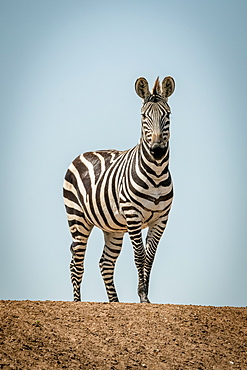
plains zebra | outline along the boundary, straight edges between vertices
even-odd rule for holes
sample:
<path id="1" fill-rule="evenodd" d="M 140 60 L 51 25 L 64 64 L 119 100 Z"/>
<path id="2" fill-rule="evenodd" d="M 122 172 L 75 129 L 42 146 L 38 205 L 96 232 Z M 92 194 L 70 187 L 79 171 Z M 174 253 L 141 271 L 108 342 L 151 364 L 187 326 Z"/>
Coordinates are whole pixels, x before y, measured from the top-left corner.
<path id="1" fill-rule="evenodd" d="M 103 230 L 105 243 L 102 255 L 99 263 L 107 294 L 110 302 L 117 302 L 118 298 L 113 279 L 115 263 L 121 250 L 124 233 L 128 231 L 134 250 L 134 258 L 138 274 L 138 294 L 141 302 L 149 302 L 148 295 L 149 278 L 158 243 L 166 226 L 173 196 L 173 190 L 171 177 L 168 167 L 169 163 L 170 109 L 167 101 L 169 96 L 173 93 L 175 86 L 173 78 L 168 76 L 160 83 L 157 77 L 151 94 L 146 78 L 137 78 L 135 85 L 136 93 L 144 100 L 141 111 L 142 119 L 142 131 L 139 144 L 133 148 L 125 151 L 109 150 L 103 150 L 84 153 L 77 157 L 69 167 L 64 180 L 64 200 L 73 241 L 71 247 L 72 257 L 70 268 L 75 301 L 80 301 L 80 287 L 84 270 L 84 258 L 88 238 L 94 225 Z M 145 248 L 143 244 L 141 230 L 148 227 Z"/>

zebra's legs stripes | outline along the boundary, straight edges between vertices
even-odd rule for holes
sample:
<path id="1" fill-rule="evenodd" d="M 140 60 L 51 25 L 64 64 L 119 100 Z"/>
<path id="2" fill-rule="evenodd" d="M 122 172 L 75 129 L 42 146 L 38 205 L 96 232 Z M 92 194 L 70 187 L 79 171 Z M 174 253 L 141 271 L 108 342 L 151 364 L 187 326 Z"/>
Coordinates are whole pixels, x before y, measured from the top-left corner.
<path id="1" fill-rule="evenodd" d="M 146 288 L 148 295 L 149 285 L 150 275 L 154 259 L 156 253 L 157 247 L 165 228 L 165 224 L 159 224 L 149 228 L 146 239 L 146 244 L 145 248 L 146 256 L 144 267 L 144 280 Z"/>
<path id="2" fill-rule="evenodd" d="M 74 301 L 81 301 L 80 289 L 83 275 L 84 271 L 84 260 L 87 243 L 87 241 L 93 227 L 86 224 L 85 225 L 77 220 L 69 221 L 70 229 L 73 238 L 73 242 L 71 246 L 72 259 L 70 265 L 71 280 L 73 287 Z"/>
<path id="3" fill-rule="evenodd" d="M 104 232 L 105 245 L 99 264 L 103 280 L 105 284 L 106 290 L 108 296 L 109 302 L 119 302 L 118 298 L 114 283 L 114 270 L 116 261 L 120 253 L 122 246 L 123 239 L 124 233 L 114 233 Z"/>
<path id="4" fill-rule="evenodd" d="M 150 303 L 147 294 L 148 293 L 146 285 L 144 278 L 144 269 L 146 257 L 145 250 L 143 244 L 142 237 L 141 228 L 137 228 L 132 226 L 133 222 L 129 222 L 128 226 L 128 230 L 134 251 L 134 259 L 138 274 L 138 294 L 140 298 L 140 302 L 143 303 Z"/>

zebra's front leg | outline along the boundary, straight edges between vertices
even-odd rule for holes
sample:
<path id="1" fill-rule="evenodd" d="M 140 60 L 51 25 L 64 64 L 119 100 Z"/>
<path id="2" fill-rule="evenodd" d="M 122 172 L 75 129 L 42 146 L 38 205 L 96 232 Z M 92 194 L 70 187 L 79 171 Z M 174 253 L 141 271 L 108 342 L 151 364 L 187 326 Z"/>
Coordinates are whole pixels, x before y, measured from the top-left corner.
<path id="1" fill-rule="evenodd" d="M 137 222 L 132 220 L 128 222 L 127 221 L 128 229 L 128 230 L 134 251 L 134 259 L 138 274 L 138 294 L 140 298 L 140 302 L 143 303 L 150 303 L 150 302 L 147 295 L 148 295 L 147 287 L 144 278 L 144 269 L 146 257 L 145 250 L 143 245 L 141 229 L 141 222 L 140 224 L 136 223 Z"/>
<path id="2" fill-rule="evenodd" d="M 146 256 L 144 268 L 144 281 L 146 286 L 147 292 L 148 294 L 149 287 L 150 275 L 157 248 L 158 244 L 165 229 L 167 218 L 166 220 L 162 222 L 162 221 L 152 227 L 149 227 L 148 233 L 147 233 L 145 250 Z"/>
<path id="3" fill-rule="evenodd" d="M 109 302 L 119 302 L 118 298 L 114 283 L 114 270 L 116 261 L 120 253 L 122 246 L 123 239 L 124 233 L 114 233 L 104 232 L 105 244 L 104 248 L 99 264 L 103 280 L 105 284 L 106 290 L 108 296 Z"/>

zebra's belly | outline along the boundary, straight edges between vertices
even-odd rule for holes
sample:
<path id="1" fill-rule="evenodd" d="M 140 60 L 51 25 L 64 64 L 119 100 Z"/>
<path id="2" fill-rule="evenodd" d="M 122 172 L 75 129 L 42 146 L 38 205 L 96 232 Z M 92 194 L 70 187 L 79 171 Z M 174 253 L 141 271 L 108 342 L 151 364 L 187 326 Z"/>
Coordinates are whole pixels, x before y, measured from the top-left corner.
<path id="1" fill-rule="evenodd" d="M 115 202 L 111 198 L 107 201 L 103 198 L 98 202 L 96 196 L 92 199 L 87 198 L 87 200 L 84 204 L 83 210 L 90 223 L 104 231 L 109 232 L 127 232 L 127 227 L 126 220 L 123 214 L 120 213 L 118 208 Z"/>
<path id="2" fill-rule="evenodd" d="M 114 213 L 114 217 L 112 217 L 106 209 L 105 211 L 105 215 L 107 218 L 107 222 L 104 222 L 103 219 L 100 219 L 100 222 L 96 220 L 93 221 L 94 226 L 95 226 L 106 232 L 128 232 L 127 224 L 126 219 L 121 213 L 117 212 Z M 139 213 L 133 210 L 133 215 L 135 215 L 139 218 L 142 223 L 142 224 L 141 228 L 144 229 L 148 227 L 152 224 L 156 222 L 163 214 L 163 210 L 161 211 L 153 211 L 145 209 L 141 209 Z M 97 215 L 98 217 L 99 219 L 99 215 Z"/>
<path id="3" fill-rule="evenodd" d="M 155 222 L 169 210 L 172 200 L 172 185 L 167 192 L 163 192 L 160 188 L 146 195 L 144 193 L 142 198 L 137 197 L 135 202 L 121 192 L 114 196 L 112 190 L 103 186 L 100 188 L 95 187 L 89 195 L 81 185 L 80 190 L 83 201 L 81 205 L 84 211 L 86 217 L 91 224 L 107 232 L 127 232 L 127 226 L 126 219 L 128 215 L 135 216 L 142 224 L 142 228 L 145 228 Z"/>
<path id="4" fill-rule="evenodd" d="M 127 215 L 123 210 L 120 202 L 120 208 L 112 201 L 110 205 L 101 201 L 101 205 L 98 202 L 97 207 L 92 208 L 97 212 L 92 212 L 92 209 L 89 204 L 85 204 L 87 209 L 86 210 L 89 217 L 89 222 L 95 226 L 107 232 L 128 232 L 126 219 Z M 163 215 L 165 210 L 169 209 L 171 204 L 171 200 L 168 202 L 162 202 L 158 205 L 143 202 L 142 208 L 137 206 L 137 205 L 130 202 L 124 203 L 124 206 L 130 207 L 132 211 L 127 213 L 137 217 L 142 223 L 141 229 L 143 229 L 154 223 Z"/>

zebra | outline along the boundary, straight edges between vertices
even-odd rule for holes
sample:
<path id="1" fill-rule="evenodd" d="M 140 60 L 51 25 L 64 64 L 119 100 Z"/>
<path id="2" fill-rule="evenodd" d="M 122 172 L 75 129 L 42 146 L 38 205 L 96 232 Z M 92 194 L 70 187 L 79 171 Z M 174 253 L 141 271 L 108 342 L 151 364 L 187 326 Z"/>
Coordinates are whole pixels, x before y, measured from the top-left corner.
<path id="1" fill-rule="evenodd" d="M 121 250 L 124 234 L 128 231 L 134 252 L 134 260 L 138 275 L 138 293 L 141 303 L 149 303 L 148 292 L 150 274 L 158 243 L 166 227 L 173 197 L 173 187 L 169 168 L 170 108 L 168 104 L 168 97 L 174 92 L 175 84 L 173 77 L 166 76 L 160 84 L 159 76 L 155 82 L 151 93 L 147 80 L 141 77 L 136 80 L 135 91 L 142 100 L 143 104 L 141 110 L 141 137 L 139 143 L 134 147 L 126 151 L 110 150 L 100 150 L 84 153 L 77 157 L 70 165 L 65 176 L 63 189 L 64 199 L 72 240 L 71 249 L 72 257 L 70 265 L 71 280 L 73 287 L 74 301 L 81 301 L 80 288 L 84 271 L 84 258 L 88 239 L 94 225 L 103 231 L 105 244 L 99 263 L 109 302 L 119 302 L 114 283 L 114 267 Z M 148 228 L 145 247 L 142 238 L 142 229 Z"/>

